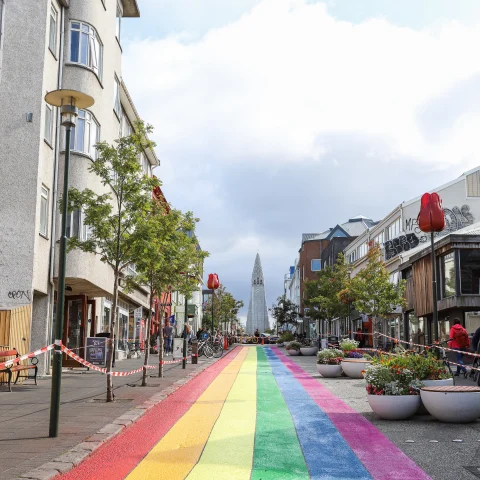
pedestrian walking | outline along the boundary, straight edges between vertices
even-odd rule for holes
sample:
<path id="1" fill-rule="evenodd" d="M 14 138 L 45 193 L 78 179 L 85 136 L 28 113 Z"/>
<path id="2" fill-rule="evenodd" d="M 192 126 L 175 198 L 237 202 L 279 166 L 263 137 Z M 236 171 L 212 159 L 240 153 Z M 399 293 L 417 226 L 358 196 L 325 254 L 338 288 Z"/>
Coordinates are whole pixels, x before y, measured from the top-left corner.
<path id="1" fill-rule="evenodd" d="M 163 328 L 164 344 L 164 351 L 166 355 L 173 352 L 172 348 L 173 338 L 173 328 L 167 320 L 165 327 Z"/>
<path id="2" fill-rule="evenodd" d="M 480 353 L 480 326 L 475 332 L 472 338 L 471 345 L 471 349 L 475 352 L 476 352 Z"/>
<path id="3" fill-rule="evenodd" d="M 461 372 L 463 373 L 466 378 L 467 374 L 467 370 L 464 365 L 463 358 L 463 352 L 469 348 L 470 344 L 470 340 L 468 334 L 466 330 L 461 324 L 460 320 L 458 318 L 454 318 L 454 324 L 450 330 L 450 338 L 449 347 L 456 350 L 461 350 L 456 352 L 456 356 L 457 370 L 454 376 L 459 376 Z"/>
<path id="4" fill-rule="evenodd" d="M 254 334 L 254 336 L 258 338 L 260 337 L 260 333 L 258 328 L 257 328 Z"/>

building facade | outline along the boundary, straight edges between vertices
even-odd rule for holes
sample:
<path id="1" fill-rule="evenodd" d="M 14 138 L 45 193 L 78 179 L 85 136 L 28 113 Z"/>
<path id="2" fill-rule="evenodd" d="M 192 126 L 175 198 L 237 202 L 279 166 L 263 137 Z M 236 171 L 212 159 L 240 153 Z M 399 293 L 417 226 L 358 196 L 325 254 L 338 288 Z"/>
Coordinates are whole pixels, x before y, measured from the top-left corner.
<path id="1" fill-rule="evenodd" d="M 96 155 L 95 144 L 101 140 L 111 144 L 118 138 L 132 132 L 134 123 L 139 117 L 122 77 L 121 24 L 128 18 L 140 16 L 136 0 L 108 0 L 90 1 L 68 0 L 1 0 L 0 5 L 0 159 L 2 174 L 0 182 L 0 223 L 2 227 L 0 267 L 0 307 L 5 321 L 19 315 L 25 320 L 18 338 L 8 339 L 23 353 L 52 343 L 52 335 L 56 314 L 56 288 L 58 272 L 58 244 L 61 218 L 57 210 L 59 195 L 63 188 L 63 173 L 65 142 L 64 131 L 59 122 L 59 112 L 44 101 L 46 92 L 62 88 L 81 91 L 93 97 L 96 103 L 87 110 L 80 110 L 76 128 L 72 133 L 69 186 L 81 189 L 88 187 L 99 194 L 109 191 L 87 167 Z M 86 337 L 107 331 L 112 314 L 113 271 L 95 255 L 76 250 L 68 253 L 66 268 L 66 304 L 63 342 L 71 348 L 83 348 Z M 146 319 L 149 308 L 148 290 L 140 286 L 128 295 L 120 286 L 118 320 L 115 332 L 117 356 L 121 358 L 126 355 L 127 341 L 139 339 L 142 324 L 138 312 Z M 82 211 L 70 213 L 67 222 L 67 235 L 88 238 L 89 227 L 84 224 Z M 139 160 L 145 173 L 150 175 L 159 162 L 154 151 L 146 151 Z M 40 371 L 46 373 L 48 357 L 43 355 Z M 25 25 L 35 25 L 25 35 Z"/>

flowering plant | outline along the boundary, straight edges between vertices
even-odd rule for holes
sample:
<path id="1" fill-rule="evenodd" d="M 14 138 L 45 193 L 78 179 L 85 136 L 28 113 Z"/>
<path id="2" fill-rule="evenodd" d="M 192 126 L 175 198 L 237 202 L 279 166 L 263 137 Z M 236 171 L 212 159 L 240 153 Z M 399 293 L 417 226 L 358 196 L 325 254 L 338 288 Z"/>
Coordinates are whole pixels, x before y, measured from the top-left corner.
<path id="1" fill-rule="evenodd" d="M 353 358 L 357 359 L 362 358 L 364 357 L 362 353 L 355 351 L 349 351 L 345 352 L 345 357 L 348 358 Z"/>
<path id="2" fill-rule="evenodd" d="M 373 395 L 419 395 L 419 389 L 423 386 L 422 382 L 416 379 L 413 371 L 403 367 L 398 368 L 381 364 L 373 364 L 366 369 L 364 376 L 367 383 L 366 389 L 368 394 Z"/>
<path id="3" fill-rule="evenodd" d="M 359 343 L 358 341 L 347 338 L 340 340 L 339 345 L 341 350 L 345 352 L 355 351 L 358 347 Z"/>
<path id="4" fill-rule="evenodd" d="M 317 363 L 327 365 L 339 365 L 341 361 L 344 357 L 344 353 L 340 350 L 336 349 L 327 349 L 322 350 L 318 352 L 317 357 Z"/>

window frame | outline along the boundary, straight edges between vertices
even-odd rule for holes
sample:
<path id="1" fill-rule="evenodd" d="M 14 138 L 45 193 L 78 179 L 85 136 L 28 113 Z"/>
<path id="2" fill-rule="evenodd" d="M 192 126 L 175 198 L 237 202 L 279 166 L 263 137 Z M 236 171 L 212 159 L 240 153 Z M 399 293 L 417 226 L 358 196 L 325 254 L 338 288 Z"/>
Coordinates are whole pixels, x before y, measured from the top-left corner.
<path id="1" fill-rule="evenodd" d="M 50 190 L 42 183 L 40 191 L 40 214 L 39 219 L 40 223 L 39 228 L 39 234 L 44 237 L 48 239 L 48 229 L 49 217 L 48 213 L 49 209 L 49 196 Z"/>
<path id="2" fill-rule="evenodd" d="M 69 37 L 68 64 L 81 66 L 93 72 L 99 79 L 101 81 L 103 77 L 103 50 L 104 46 L 96 29 L 89 23 L 77 20 L 70 20 L 69 25 Z M 72 47 L 73 43 L 72 36 L 73 31 L 78 32 L 78 43 L 77 60 L 72 60 Z M 82 53 L 82 41 L 83 35 L 81 34 L 87 34 L 88 38 L 88 44 L 86 52 L 87 58 L 87 62 L 85 63 L 81 61 Z M 97 62 L 97 68 L 91 61 L 92 57 L 91 53 L 92 49 L 92 41 L 95 47 L 95 39 L 99 47 Z M 73 24 L 79 24 L 79 28 L 73 28 Z M 87 27 L 88 31 L 84 31 L 83 27 Z"/>
<path id="3" fill-rule="evenodd" d="M 98 153 L 95 146 L 100 140 L 100 136 L 101 126 L 92 112 L 86 109 L 81 109 L 77 118 L 76 126 L 71 129 L 70 148 L 72 152 L 83 154 L 96 161 Z M 78 132 L 79 132 L 78 128 L 80 121 L 84 121 L 83 132 L 83 149 L 76 148 L 77 146 Z M 97 134 L 94 142 L 92 143 L 91 137 L 93 124 L 95 125 Z M 88 142 L 88 149 L 85 150 L 87 126 L 88 128 L 88 133 L 89 137 Z M 82 112 L 84 115 L 83 119 L 81 116 Z M 64 137 L 64 146 L 65 144 L 65 135 Z M 89 151 L 91 147 L 93 151 Z"/>
<path id="4" fill-rule="evenodd" d="M 113 108 L 114 112 L 119 120 L 121 124 L 120 127 L 121 131 L 122 129 L 122 122 L 124 114 L 122 110 L 122 108 L 120 96 L 120 87 L 121 87 L 119 78 L 115 73 L 114 76 L 114 104 Z M 120 132 L 120 137 L 123 137 L 122 132 Z"/>
<path id="5" fill-rule="evenodd" d="M 311 259 L 311 266 L 310 264 L 311 270 L 312 272 L 316 272 L 321 271 L 321 259 Z M 318 262 L 318 269 L 314 269 L 313 266 L 313 262 Z"/>
<path id="6" fill-rule="evenodd" d="M 45 108 L 44 130 L 44 139 L 47 144 L 51 147 L 52 147 L 53 143 L 53 137 L 54 115 L 54 111 L 53 106 L 52 106 L 47 103 L 45 103 L 46 109 Z M 50 118 L 49 127 L 47 132 L 47 126 L 48 128 L 47 122 L 48 118 Z M 47 134 L 48 132 L 48 137 L 47 139 Z"/>
<path id="7" fill-rule="evenodd" d="M 57 24 L 58 18 L 58 13 L 56 9 L 52 3 L 51 5 L 49 23 L 49 36 L 48 47 L 51 52 L 56 59 L 57 51 L 57 44 L 58 22 Z M 54 27 L 52 30 L 52 23 L 53 22 Z M 53 40 L 53 45 L 51 44 Z M 53 36 L 52 34 L 53 31 Z"/>
<path id="8" fill-rule="evenodd" d="M 445 261 L 449 256 L 448 261 L 453 260 L 454 274 L 454 285 L 456 282 L 456 277 L 457 273 L 456 271 L 457 269 L 455 259 L 455 253 L 456 252 L 452 251 L 446 254 L 445 254 L 440 257 L 440 264 L 441 296 L 442 299 L 451 297 L 456 295 L 456 286 L 454 287 L 453 292 L 447 295 L 446 292 L 446 276 Z"/>
<path id="9" fill-rule="evenodd" d="M 117 0 L 116 15 L 116 23 L 115 36 L 119 44 L 120 46 L 121 44 L 121 20 L 123 16 L 123 13 L 121 5 L 119 1 Z"/>

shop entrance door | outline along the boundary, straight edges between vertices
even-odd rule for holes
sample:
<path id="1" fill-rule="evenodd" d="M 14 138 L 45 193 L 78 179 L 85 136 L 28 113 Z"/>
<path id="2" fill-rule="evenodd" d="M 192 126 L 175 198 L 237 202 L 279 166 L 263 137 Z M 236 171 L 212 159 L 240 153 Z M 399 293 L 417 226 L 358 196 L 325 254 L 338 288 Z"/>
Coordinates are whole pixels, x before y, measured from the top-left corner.
<path id="1" fill-rule="evenodd" d="M 85 345 L 86 329 L 87 297 L 84 295 L 80 295 L 76 296 L 67 296 L 65 300 L 65 312 L 63 342 L 68 348 L 74 350 L 77 354 L 83 358 L 85 358 L 85 353 L 84 349 Z M 63 365 L 66 367 L 82 367 L 79 363 L 67 355 L 63 355 Z"/>

